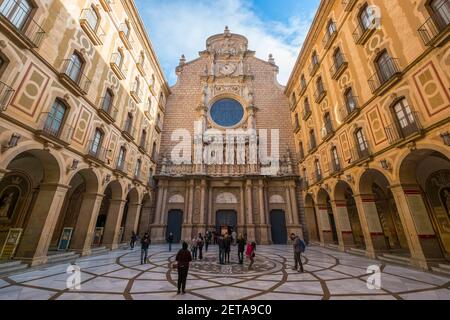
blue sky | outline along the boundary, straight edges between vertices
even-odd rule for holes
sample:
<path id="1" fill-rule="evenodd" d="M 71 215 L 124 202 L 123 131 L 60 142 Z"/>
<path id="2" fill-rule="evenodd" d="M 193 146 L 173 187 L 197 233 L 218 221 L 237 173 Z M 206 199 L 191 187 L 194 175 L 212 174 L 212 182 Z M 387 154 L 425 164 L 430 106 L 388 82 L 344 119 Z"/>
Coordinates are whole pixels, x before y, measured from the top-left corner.
<path id="1" fill-rule="evenodd" d="M 313 18 L 319 4 L 320 0 L 224 0 L 220 1 L 202 0 L 135 0 L 152 42 L 170 85 L 176 82 L 175 68 L 178 64 L 181 54 L 185 54 L 188 61 L 198 58 L 198 52 L 204 50 L 206 39 L 211 35 L 223 32 L 225 25 L 229 26 L 231 32 L 245 35 L 249 40 L 249 50 L 254 50 L 259 58 L 267 60 L 269 53 L 273 54 L 277 64 L 280 68 L 279 81 L 282 85 L 286 83 Z"/>

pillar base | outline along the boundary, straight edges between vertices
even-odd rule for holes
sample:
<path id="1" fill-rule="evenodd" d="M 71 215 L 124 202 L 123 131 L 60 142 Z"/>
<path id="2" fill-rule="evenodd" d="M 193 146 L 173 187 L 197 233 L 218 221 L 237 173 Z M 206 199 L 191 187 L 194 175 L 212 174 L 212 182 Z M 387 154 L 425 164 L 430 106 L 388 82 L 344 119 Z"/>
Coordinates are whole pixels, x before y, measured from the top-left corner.
<path id="1" fill-rule="evenodd" d="M 250 225 L 246 225 L 245 232 L 247 235 L 247 240 L 250 241 L 256 241 L 256 226 L 253 224 L 248 224 Z"/>
<path id="2" fill-rule="evenodd" d="M 14 260 L 21 261 L 26 264 L 27 264 L 31 267 L 33 267 L 43 265 L 47 263 L 48 262 L 48 258 L 47 256 L 44 256 L 40 257 L 30 257 L 26 258 L 22 257 L 15 257 Z"/>
<path id="3" fill-rule="evenodd" d="M 260 237 L 259 244 L 262 245 L 267 245 L 271 244 L 270 238 L 269 235 L 270 229 L 270 225 L 264 224 L 262 225 L 258 225 L 256 228 L 258 229 Z"/>
<path id="4" fill-rule="evenodd" d="M 152 244 L 163 244 L 167 242 L 165 236 L 165 234 L 166 226 L 162 225 L 152 225 L 150 229 L 151 231 L 150 235 Z"/>
<path id="5" fill-rule="evenodd" d="M 195 227 L 191 224 L 186 224 L 182 226 L 182 230 L 181 241 L 187 241 L 188 243 L 192 240 L 193 236 L 193 227 Z"/>

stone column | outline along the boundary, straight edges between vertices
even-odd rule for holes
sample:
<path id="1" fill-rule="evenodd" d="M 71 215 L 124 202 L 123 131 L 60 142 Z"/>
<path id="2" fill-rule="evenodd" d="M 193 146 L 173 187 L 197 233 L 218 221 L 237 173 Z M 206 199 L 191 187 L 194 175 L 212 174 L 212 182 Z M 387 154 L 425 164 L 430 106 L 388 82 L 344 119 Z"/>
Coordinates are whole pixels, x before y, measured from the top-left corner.
<path id="1" fill-rule="evenodd" d="M 83 197 L 82 203 L 73 236 L 71 241 L 70 248 L 74 250 L 83 256 L 90 254 L 96 225 L 99 212 L 104 196 L 103 194 L 85 194 Z"/>
<path id="2" fill-rule="evenodd" d="M 361 225 L 365 240 L 366 248 L 366 255 L 374 259 L 377 255 L 377 251 L 384 250 L 386 249 L 386 244 L 382 227 L 379 218 L 373 193 L 368 195 L 354 195 L 354 199 L 356 204 Z"/>
<path id="3" fill-rule="evenodd" d="M 252 191 L 253 193 L 252 186 L 252 180 L 248 179 L 246 183 L 246 194 L 247 200 L 246 198 L 247 208 L 247 221 L 246 228 L 247 236 L 248 240 L 252 241 L 256 241 L 256 237 L 255 226 L 253 220 L 253 200 Z"/>
<path id="4" fill-rule="evenodd" d="M 396 185 L 391 187 L 402 225 L 405 230 L 405 234 L 410 251 L 412 264 L 423 269 L 429 269 L 429 260 L 438 260 L 443 258 L 441 248 L 428 213 L 427 207 L 425 203 L 421 189 L 418 185 Z"/>
<path id="5" fill-rule="evenodd" d="M 348 214 L 346 201 L 335 200 L 331 202 L 333 212 L 335 217 L 335 221 L 338 234 L 339 248 L 341 251 L 345 251 L 346 249 L 354 246 L 353 232 L 352 231 L 350 221 Z"/>
<path id="6" fill-rule="evenodd" d="M 119 199 L 115 199 L 110 201 L 110 205 L 109 210 L 107 216 L 102 244 L 108 248 L 112 250 L 117 249 L 119 245 L 119 236 L 123 214 L 124 214 L 124 208 L 127 200 Z"/>
<path id="7" fill-rule="evenodd" d="M 162 210 L 164 190 L 163 183 L 162 180 L 159 184 L 157 192 L 157 199 L 155 211 L 155 216 L 154 221 L 151 228 L 151 234 L 152 242 L 155 243 L 163 243 L 162 241 L 164 240 L 163 233 L 163 226 L 160 224 L 163 214 Z"/>
<path id="8" fill-rule="evenodd" d="M 130 204 L 128 208 L 128 212 L 125 226 L 124 235 L 124 241 L 128 243 L 131 239 L 131 237 L 133 230 L 136 234 L 138 230 L 139 219 L 142 208 L 142 204 L 138 203 L 134 203 L 136 204 Z"/>
<path id="9" fill-rule="evenodd" d="M 206 210 L 206 180 L 202 180 L 201 183 L 200 198 L 201 196 L 200 203 L 200 215 L 199 224 L 197 232 L 200 233 L 205 234 L 206 228 L 205 220 Z"/>
<path id="10" fill-rule="evenodd" d="M 138 234 L 142 237 L 145 233 L 150 231 L 150 227 L 151 221 L 150 223 L 151 211 L 152 207 L 151 203 L 147 203 L 149 204 L 143 205 L 140 216 L 140 221 L 138 229 Z"/>
<path id="11" fill-rule="evenodd" d="M 288 228 L 291 229 L 294 224 L 292 209 L 292 203 L 290 193 L 289 186 L 285 186 L 286 207 L 286 213 Z"/>
<path id="12" fill-rule="evenodd" d="M 193 223 L 194 200 L 194 194 L 195 182 L 192 178 L 188 183 L 188 192 L 189 196 L 187 202 L 187 220 L 183 226 L 182 231 L 182 238 L 185 239 L 192 239 Z"/>
<path id="13" fill-rule="evenodd" d="M 329 243 L 333 243 L 333 238 L 331 225 L 328 214 L 328 209 L 326 205 L 317 205 L 316 208 L 317 215 L 319 227 L 320 228 L 319 232 L 321 233 L 321 245 L 325 246 L 324 245 Z"/>
<path id="14" fill-rule="evenodd" d="M 215 224 L 216 224 L 215 219 L 215 214 L 213 211 L 213 190 L 211 186 L 210 186 L 208 190 L 208 221 L 207 223 L 210 229 L 214 229 L 214 231 L 216 227 Z"/>
<path id="15" fill-rule="evenodd" d="M 302 239 L 304 239 L 303 230 L 303 229 L 300 223 L 299 215 L 299 211 L 297 197 L 295 181 L 294 183 L 293 181 L 289 183 L 289 191 L 290 195 L 291 209 L 293 217 L 293 225 L 288 234 L 293 233 L 297 235 Z"/>
<path id="16" fill-rule="evenodd" d="M 267 216 L 266 212 L 265 193 L 264 181 L 261 179 L 259 180 L 258 189 L 259 204 L 260 212 L 260 240 L 261 244 L 268 244 L 270 243 L 269 236 L 269 226 L 267 220 L 266 221 Z"/>
<path id="17" fill-rule="evenodd" d="M 246 213 L 245 208 L 246 210 L 245 201 L 246 203 L 245 196 L 245 182 L 243 182 L 240 188 L 240 211 L 238 214 L 238 231 L 239 235 L 240 233 L 244 234 L 245 232 L 247 223 L 246 222 Z"/>
<path id="18" fill-rule="evenodd" d="M 54 231 L 66 194 L 70 187 L 65 185 L 41 183 L 37 197 L 33 207 L 29 215 L 28 222 L 23 233 L 16 255 L 16 260 L 22 260 L 34 266 L 46 263 L 48 259 L 47 254 Z"/>

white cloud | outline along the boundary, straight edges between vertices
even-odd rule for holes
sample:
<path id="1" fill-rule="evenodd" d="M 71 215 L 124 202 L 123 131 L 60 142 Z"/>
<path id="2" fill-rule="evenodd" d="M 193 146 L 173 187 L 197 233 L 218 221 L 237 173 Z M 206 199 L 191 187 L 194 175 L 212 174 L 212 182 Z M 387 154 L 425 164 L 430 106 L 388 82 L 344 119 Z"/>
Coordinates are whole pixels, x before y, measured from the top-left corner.
<path id="1" fill-rule="evenodd" d="M 206 39 L 211 35 L 223 32 L 225 25 L 229 26 L 231 32 L 241 34 L 249 38 L 249 49 L 256 51 L 256 56 L 267 61 L 269 53 L 273 54 L 277 64 L 280 68 L 279 82 L 285 85 L 291 72 L 303 41 L 309 28 L 312 18 L 310 14 L 303 16 L 294 15 L 285 23 L 271 21 L 267 22 L 261 20 L 253 11 L 245 0 L 210 1 L 204 0 L 197 1 L 175 0 L 171 1 L 143 0 L 145 4 L 141 13 L 144 21 L 149 28 L 149 33 L 163 67 L 171 85 L 176 81 L 175 68 L 182 53 L 186 55 L 187 61 L 198 58 L 198 52 L 204 50 Z"/>

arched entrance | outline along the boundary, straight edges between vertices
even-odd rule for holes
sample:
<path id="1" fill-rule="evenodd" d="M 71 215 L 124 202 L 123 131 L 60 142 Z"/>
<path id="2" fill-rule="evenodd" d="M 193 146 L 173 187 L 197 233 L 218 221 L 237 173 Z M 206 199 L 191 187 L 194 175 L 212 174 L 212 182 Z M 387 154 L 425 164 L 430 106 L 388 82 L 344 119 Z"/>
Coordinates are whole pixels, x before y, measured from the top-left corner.
<path id="1" fill-rule="evenodd" d="M 358 211 L 354 197 L 353 191 L 348 183 L 339 180 L 335 188 L 335 204 L 337 216 L 338 216 L 341 223 L 341 230 L 344 243 L 353 246 L 360 248 L 365 248 L 365 241 L 363 231 L 360 220 Z"/>
<path id="2" fill-rule="evenodd" d="M 48 235 L 53 233 L 62 205 L 60 199 L 64 197 L 68 188 L 60 184 L 60 166 L 57 160 L 50 152 L 42 150 L 29 150 L 16 155 L 8 164 L 6 168 L 7 173 L 0 182 L 0 251 L 6 241 L 15 240 L 7 252 L 3 252 L 3 258 L 9 259 L 13 258 L 26 261 L 32 265 L 45 263 L 51 239 Z"/>
<path id="3" fill-rule="evenodd" d="M 237 212 L 234 210 L 220 210 L 216 212 L 216 232 L 219 234 L 231 234 L 233 230 L 237 231 Z"/>
<path id="4" fill-rule="evenodd" d="M 339 242 L 338 234 L 335 221 L 335 217 L 333 211 L 330 197 L 327 191 L 322 188 L 319 192 L 317 197 L 319 214 L 319 218 L 321 222 L 322 231 L 324 239 L 324 243 L 338 244 Z"/>
<path id="5" fill-rule="evenodd" d="M 313 241 L 320 242 L 320 233 L 317 218 L 314 200 L 312 196 L 308 194 L 305 199 L 305 210 L 307 229 L 307 241 Z"/>
<path id="6" fill-rule="evenodd" d="M 364 212 L 373 246 L 373 250 L 378 251 L 394 251 L 400 255 L 409 256 L 409 249 L 403 225 L 388 180 L 380 171 L 373 169 L 368 169 L 362 176 L 360 182 L 361 199 Z"/>
<path id="7" fill-rule="evenodd" d="M 166 235 L 167 237 L 171 232 L 173 235 L 173 242 L 176 243 L 180 243 L 181 241 L 182 230 L 183 220 L 183 211 L 178 209 L 174 209 L 169 211 L 168 215 Z"/>
<path id="8" fill-rule="evenodd" d="M 448 157 L 442 153 L 427 149 L 422 149 L 410 153 L 402 162 L 400 168 L 400 179 L 407 202 L 409 208 L 415 222 L 417 232 L 425 257 L 432 259 L 438 259 L 443 256 L 446 260 L 450 261 L 450 162 Z"/>
<path id="9" fill-rule="evenodd" d="M 272 210 L 270 214 L 270 219 L 272 236 L 272 240 L 273 244 L 287 244 L 288 239 L 288 235 L 286 223 L 286 215 L 284 211 L 282 210 Z"/>
<path id="10" fill-rule="evenodd" d="M 120 231 L 119 238 L 119 243 L 127 243 L 131 240 L 132 232 L 137 233 L 139 219 L 141 211 L 142 205 L 139 198 L 139 194 L 136 188 L 134 188 L 128 193 L 127 197 L 122 218 Z"/>
<path id="11" fill-rule="evenodd" d="M 150 225 L 154 223 L 154 211 L 152 207 L 152 202 L 150 194 L 147 193 L 144 197 L 142 203 L 142 207 L 141 211 L 138 226 L 139 224 L 138 233 L 141 236 L 148 232 L 150 233 Z"/>
<path id="12" fill-rule="evenodd" d="M 70 189 L 67 193 L 52 239 L 50 250 L 55 251 L 65 251 L 72 249 L 84 253 L 86 249 L 90 249 L 90 243 L 85 242 L 91 237 L 93 232 L 91 220 L 97 218 L 98 210 L 98 206 L 97 202 L 102 200 L 98 193 L 98 180 L 94 172 L 90 169 L 84 169 L 75 174 L 69 183 Z"/>

